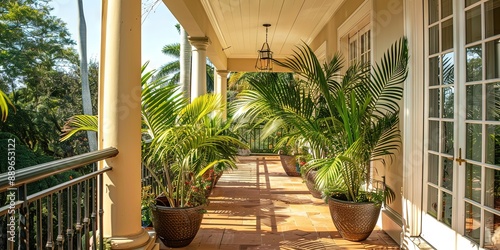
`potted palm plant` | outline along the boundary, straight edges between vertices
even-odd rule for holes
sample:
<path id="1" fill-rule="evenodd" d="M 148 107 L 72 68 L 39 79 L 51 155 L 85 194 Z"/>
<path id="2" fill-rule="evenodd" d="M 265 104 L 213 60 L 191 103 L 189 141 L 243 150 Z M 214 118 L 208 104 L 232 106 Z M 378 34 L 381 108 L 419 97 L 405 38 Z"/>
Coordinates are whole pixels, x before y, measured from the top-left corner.
<path id="1" fill-rule="evenodd" d="M 364 240 L 371 234 L 376 222 L 383 202 L 390 202 L 395 197 L 394 192 L 384 185 L 379 189 L 373 189 L 374 178 L 369 173 L 371 163 L 377 161 L 385 163 L 400 146 L 399 115 L 399 104 L 403 92 L 402 83 L 406 80 L 408 56 L 406 39 L 401 39 L 388 50 L 379 63 L 373 66 L 360 63 L 354 64 L 343 70 L 343 60 L 341 55 L 337 54 L 328 62 L 321 64 L 312 50 L 307 45 L 299 46 L 294 55 L 281 62 L 276 63 L 291 70 L 304 81 L 295 88 L 287 88 L 278 83 L 270 84 L 268 79 L 262 78 L 252 82 L 256 87 L 241 94 L 237 108 L 255 110 L 247 115 L 257 114 L 263 109 L 270 127 L 278 127 L 281 123 L 293 127 L 291 137 L 307 142 L 311 150 L 313 159 L 307 163 L 308 168 L 318 170 L 315 179 L 317 187 L 326 195 L 334 223 L 344 239 L 355 241 Z M 355 215 L 354 207 L 364 206 L 359 215 Z"/>
<path id="2" fill-rule="evenodd" d="M 230 131 L 230 123 L 223 119 L 220 111 L 224 108 L 220 96 L 209 94 L 201 96 L 188 103 L 175 86 L 163 86 L 163 82 L 154 81 L 143 86 L 142 96 L 143 118 L 149 140 L 144 141 L 143 150 L 144 166 L 148 169 L 159 189 L 156 195 L 156 204 L 152 204 L 153 225 L 158 236 L 167 247 L 182 247 L 190 244 L 200 227 L 204 209 L 207 201 L 206 190 L 211 188 L 212 183 L 203 178 L 205 172 L 216 168 L 220 171 L 229 168 L 235 168 L 235 159 L 238 149 L 246 147 Z"/>
<path id="3" fill-rule="evenodd" d="M 223 106 L 220 95 L 207 94 L 199 97 L 189 103 L 175 85 L 166 85 L 165 80 L 161 78 L 152 80 L 154 71 L 143 73 L 142 82 L 142 106 L 143 136 L 142 152 L 143 165 L 148 171 L 152 178 L 153 183 L 150 188 L 143 188 L 143 205 L 146 214 L 152 213 L 153 225 L 158 236 L 167 247 L 183 247 L 189 245 L 196 235 L 199 229 L 207 201 L 206 191 L 212 184 L 203 177 L 204 173 L 216 167 L 219 172 L 236 167 L 235 162 L 238 148 L 246 147 L 230 130 L 230 122 L 223 119 L 221 113 Z M 65 136 L 69 136 L 81 130 L 86 130 L 96 127 L 96 117 L 77 116 L 69 120 Z"/>

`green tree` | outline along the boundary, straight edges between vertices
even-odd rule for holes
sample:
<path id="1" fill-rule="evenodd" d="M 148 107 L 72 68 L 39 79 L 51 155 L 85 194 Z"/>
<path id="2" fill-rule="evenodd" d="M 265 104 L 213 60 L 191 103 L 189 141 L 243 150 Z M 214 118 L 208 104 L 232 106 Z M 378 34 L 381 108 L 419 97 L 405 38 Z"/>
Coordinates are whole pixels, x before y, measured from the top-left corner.
<path id="1" fill-rule="evenodd" d="M 9 115 L 9 119 L 4 123 L 0 123 L 0 131 L 9 132 L 15 135 L 32 150 L 59 158 L 70 156 L 88 151 L 87 135 L 81 135 L 66 142 L 59 142 L 60 132 L 66 119 L 75 114 L 83 112 L 82 106 L 80 78 L 78 65 L 74 64 L 68 71 L 55 71 L 51 72 L 51 83 L 38 88 L 41 92 L 37 92 L 30 88 L 26 87 L 21 88 L 15 91 L 12 99 L 17 111 Z M 89 67 L 89 80 L 93 103 L 97 103 L 97 82 L 98 64 L 95 62 L 90 62 Z M 97 107 L 93 105 L 93 111 L 96 112 Z"/>
<path id="2" fill-rule="evenodd" d="M 11 100 L 17 111 L 9 115 L 9 119 L 4 123 L 0 123 L 0 131 L 13 133 L 30 149 L 38 153 L 60 158 L 88 151 L 87 136 L 82 136 L 63 143 L 59 142 L 59 133 L 66 119 L 76 113 L 83 113 L 82 106 L 82 89 L 80 83 L 80 72 L 78 55 L 73 48 L 74 42 L 71 38 L 64 22 L 58 18 L 50 14 L 49 0 L 5 0 L 0 2 L 0 88 L 10 95 Z M 94 103 L 96 103 L 98 64 L 90 61 L 89 68 L 89 83 Z"/>
<path id="3" fill-rule="evenodd" d="M 51 8 L 48 4 L 49 0 L 5 0 L 0 2 L 0 87 L 5 91 L 13 90 L 20 86 L 28 86 L 36 89 L 40 82 L 51 76 L 46 73 L 57 67 L 66 67 L 68 62 L 76 55 L 70 46 L 74 44 L 64 22 L 58 18 L 50 15 Z"/>

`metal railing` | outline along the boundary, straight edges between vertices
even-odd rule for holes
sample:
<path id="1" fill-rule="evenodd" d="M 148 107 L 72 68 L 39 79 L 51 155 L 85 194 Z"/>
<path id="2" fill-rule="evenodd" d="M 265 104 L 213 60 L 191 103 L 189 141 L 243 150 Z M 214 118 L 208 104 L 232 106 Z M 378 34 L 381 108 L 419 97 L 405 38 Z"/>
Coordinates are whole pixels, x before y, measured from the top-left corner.
<path id="1" fill-rule="evenodd" d="M 95 170 L 74 178 L 70 176 L 67 181 L 63 180 L 49 187 L 44 187 L 42 191 L 33 192 L 32 189 L 39 189 L 39 181 L 48 177 L 52 176 L 109 158 L 116 156 L 119 152 L 115 147 L 100 150 L 41 164 L 11 172 L 0 174 L 0 201 L 7 205 L 0 207 L 0 248 L 9 250 L 18 249 L 65 249 L 103 249 L 105 244 L 102 234 L 97 237 L 97 228 L 102 229 L 103 225 L 102 217 L 103 211 L 102 185 L 103 173 L 111 170 L 111 167 Z"/>
<path id="2" fill-rule="evenodd" d="M 242 128 L 238 129 L 238 133 L 241 139 L 249 146 L 252 153 L 276 153 L 276 149 L 275 149 L 277 141 L 279 140 L 279 136 L 270 136 L 264 139 L 262 136 L 263 125 L 259 125 L 252 128 L 253 129 L 248 129 Z M 277 134 L 284 133 L 281 129 Z"/>

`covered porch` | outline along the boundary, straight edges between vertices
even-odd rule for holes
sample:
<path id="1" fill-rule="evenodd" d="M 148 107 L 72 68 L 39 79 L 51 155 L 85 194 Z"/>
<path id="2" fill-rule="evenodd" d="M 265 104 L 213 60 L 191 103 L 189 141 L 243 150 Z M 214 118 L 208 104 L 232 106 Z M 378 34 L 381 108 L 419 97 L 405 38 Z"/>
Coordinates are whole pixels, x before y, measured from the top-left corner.
<path id="1" fill-rule="evenodd" d="M 346 53 L 352 37 L 364 39 L 366 46 L 357 45 L 359 59 L 369 61 L 379 58 L 391 43 L 404 35 L 408 35 L 413 53 L 420 45 L 419 37 L 412 37 L 414 15 L 418 15 L 420 0 L 404 5 L 403 1 L 393 0 L 375 1 L 371 0 L 341 1 L 259 1 L 246 6 L 244 1 L 215 1 L 195 0 L 179 1 L 163 0 L 165 4 L 186 31 L 192 47 L 191 99 L 206 93 L 206 58 L 210 59 L 215 68 L 215 92 L 225 96 L 227 88 L 227 77 L 229 72 L 254 72 L 258 51 L 266 38 L 266 31 L 262 24 L 270 23 L 269 42 L 274 53 L 273 58 L 280 60 L 291 54 L 295 46 L 303 42 L 309 45 L 323 62 L 339 51 Z M 144 243 L 134 238 L 144 238 L 144 232 L 131 221 L 122 219 L 140 217 L 139 204 L 130 205 L 130 200 L 140 200 L 139 176 L 137 167 L 140 163 L 140 99 L 138 95 L 140 88 L 140 0 L 130 1 L 103 1 L 103 17 L 100 85 L 99 138 L 100 148 L 115 147 L 121 152 L 118 156 L 106 162 L 102 166 L 113 165 L 113 171 L 105 174 L 104 185 L 113 187 L 114 192 L 105 193 L 104 210 L 110 212 L 104 214 L 104 236 L 110 238 L 118 249 L 122 246 L 141 247 Z M 418 235 L 418 218 L 414 217 L 403 220 L 404 213 L 419 213 L 420 208 L 413 206 L 403 209 L 404 181 L 408 184 L 421 179 L 421 173 L 410 175 L 404 173 L 414 171 L 413 164 L 419 167 L 419 161 L 403 162 L 405 152 L 412 152 L 419 142 L 404 142 L 405 150 L 397 155 L 390 172 L 384 172 L 390 185 L 396 190 L 396 201 L 384 210 L 381 217 L 384 222 L 384 228 L 394 240 L 401 241 L 401 234 Z M 322 229 L 315 229 L 306 213 L 300 220 L 307 221 L 310 237 L 322 238 L 321 231 L 330 243 L 335 241 L 329 227 L 333 225 L 331 221 Z M 294 234 L 294 229 L 281 228 L 278 242 L 290 240 L 285 236 Z M 257 225 L 279 231 L 279 224 L 269 221 L 268 225 L 261 223 Z M 259 185 L 273 185 L 281 182 L 270 182 L 256 177 Z M 412 123 L 401 123 L 401 130 L 410 131 Z M 420 193 L 412 193 L 410 199 L 419 201 Z M 203 230 L 207 229 L 210 213 L 204 221 Z M 259 174 L 264 170 L 259 168 L 248 174 Z M 282 68 L 273 67 L 273 72 L 286 71 Z M 403 233 L 403 222 L 410 231 Z M 267 196 L 277 197 L 269 189 Z M 404 117 L 418 114 L 406 112 Z M 126 206 L 128 211 L 116 209 Z M 225 239 L 214 234 L 212 238 Z M 245 220 L 246 224 L 258 222 Z M 295 206 L 290 202 L 288 209 Z M 239 14 L 232 15 L 239 8 Z M 420 89 L 414 95 L 422 94 Z M 217 204 L 215 199 L 211 206 Z M 377 240 L 384 238 L 376 236 Z M 226 193 L 227 198 L 232 194 Z"/>

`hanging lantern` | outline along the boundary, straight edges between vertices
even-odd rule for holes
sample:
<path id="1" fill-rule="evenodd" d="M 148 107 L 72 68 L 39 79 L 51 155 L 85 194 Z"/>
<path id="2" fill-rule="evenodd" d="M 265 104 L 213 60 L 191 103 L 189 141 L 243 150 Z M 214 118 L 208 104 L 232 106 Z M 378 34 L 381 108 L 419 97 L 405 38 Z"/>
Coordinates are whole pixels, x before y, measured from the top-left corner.
<path id="1" fill-rule="evenodd" d="M 265 42 L 262 46 L 261 50 L 258 51 L 258 55 L 255 67 L 257 69 L 260 71 L 272 71 L 272 66 L 273 68 L 272 62 L 272 58 L 273 52 L 272 52 L 268 43 L 268 27 L 272 26 L 270 24 L 263 24 L 264 27 L 266 27 L 266 38 Z"/>

